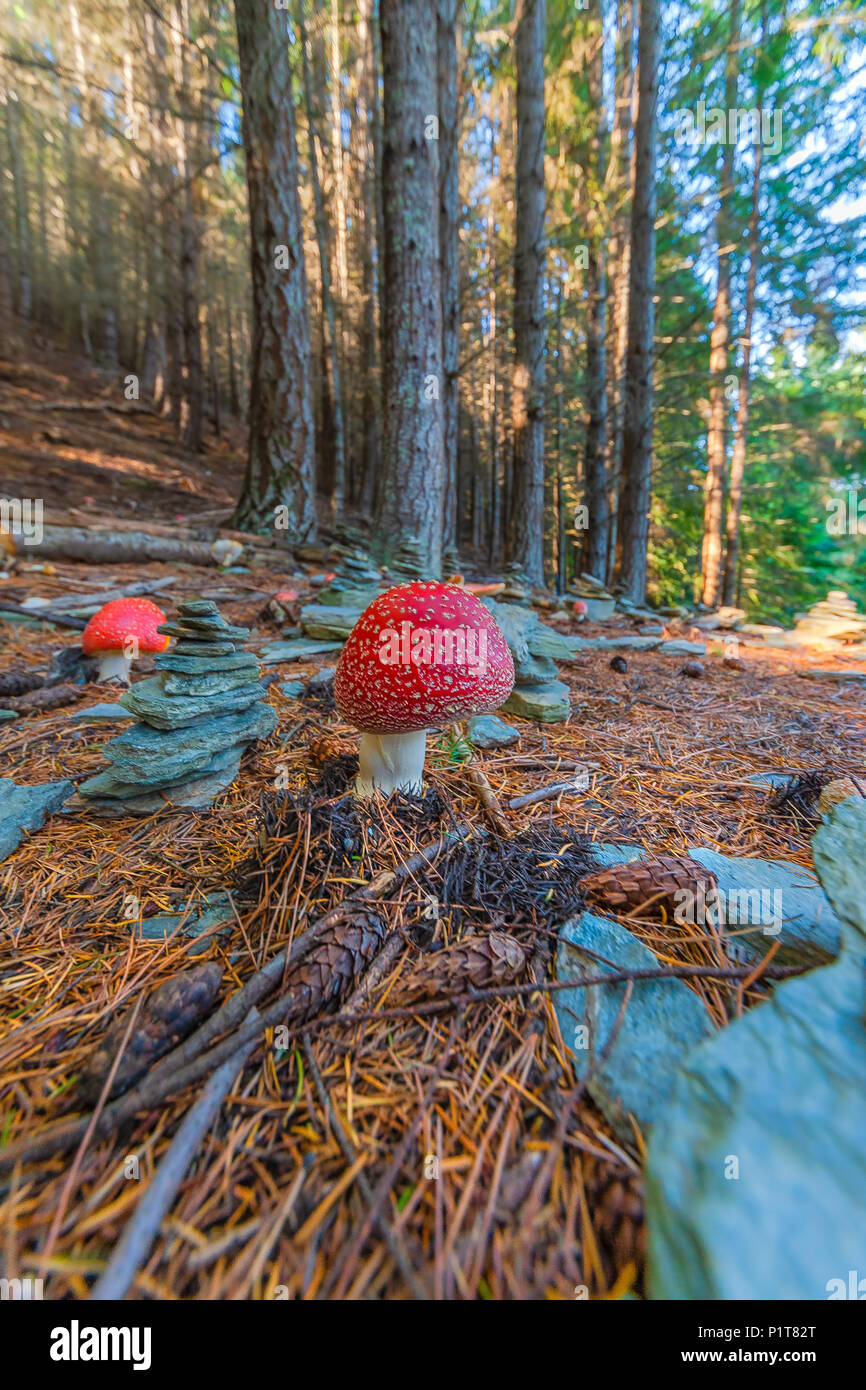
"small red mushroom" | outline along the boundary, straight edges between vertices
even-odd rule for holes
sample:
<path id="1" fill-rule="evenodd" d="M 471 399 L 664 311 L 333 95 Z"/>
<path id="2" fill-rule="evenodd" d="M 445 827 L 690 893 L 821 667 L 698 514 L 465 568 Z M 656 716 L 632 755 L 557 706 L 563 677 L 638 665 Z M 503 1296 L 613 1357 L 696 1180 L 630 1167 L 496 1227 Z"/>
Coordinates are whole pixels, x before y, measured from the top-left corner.
<path id="1" fill-rule="evenodd" d="M 582 621 L 586 616 L 588 611 L 588 607 L 585 601 L 577 597 L 573 602 L 573 612 L 578 621 Z"/>
<path id="2" fill-rule="evenodd" d="M 514 663 L 502 633 L 489 611 L 473 595 L 457 585 L 426 581 L 394 587 L 375 599 L 362 614 L 348 638 L 337 667 L 334 688 L 339 715 L 361 732 L 356 794 L 369 797 L 374 791 L 421 790 L 427 730 L 434 725 L 498 709 L 514 687 Z"/>
<path id="3" fill-rule="evenodd" d="M 152 601 L 139 597 L 115 599 L 104 605 L 89 621 L 82 634 L 81 644 L 83 655 L 97 658 L 99 663 L 98 680 L 103 681 L 118 680 L 128 685 L 130 681 L 130 664 L 143 652 L 162 652 L 169 645 L 169 638 L 156 629 L 167 620 L 162 611 Z"/>

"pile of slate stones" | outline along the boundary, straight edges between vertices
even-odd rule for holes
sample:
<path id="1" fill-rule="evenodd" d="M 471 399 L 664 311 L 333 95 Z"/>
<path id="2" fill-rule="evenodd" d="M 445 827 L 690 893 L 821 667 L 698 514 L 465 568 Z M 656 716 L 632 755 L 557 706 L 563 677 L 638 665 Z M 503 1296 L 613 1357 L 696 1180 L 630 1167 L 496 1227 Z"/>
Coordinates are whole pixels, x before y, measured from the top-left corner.
<path id="1" fill-rule="evenodd" d="M 239 649 L 249 630 L 228 624 L 212 601 L 200 599 L 178 603 L 179 621 L 163 624 L 158 631 L 178 639 L 173 649 L 154 658 L 160 674 L 134 684 L 120 701 L 140 721 L 102 749 L 111 767 L 80 785 L 78 790 L 91 809 L 106 816 L 145 815 L 170 806 L 196 808 L 205 807 L 236 778 L 244 749 L 252 742 L 269 736 L 277 722 L 276 713 L 265 700 L 266 688 L 259 680 L 261 673 L 255 656 Z"/>

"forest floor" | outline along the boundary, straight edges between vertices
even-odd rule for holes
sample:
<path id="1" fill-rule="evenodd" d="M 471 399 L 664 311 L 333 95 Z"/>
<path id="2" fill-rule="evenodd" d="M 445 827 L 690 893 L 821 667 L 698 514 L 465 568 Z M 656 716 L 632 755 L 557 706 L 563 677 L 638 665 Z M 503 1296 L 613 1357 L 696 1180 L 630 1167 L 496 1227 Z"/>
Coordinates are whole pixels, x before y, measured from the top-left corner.
<path id="1" fill-rule="evenodd" d="M 141 1298 L 574 1298 L 577 1285 L 602 1298 L 644 1288 L 643 1135 L 624 1145 L 577 1083 L 549 995 L 525 990 L 467 1001 L 438 947 L 500 928 L 524 949 L 520 986 L 549 976 L 555 928 L 581 906 L 577 880 L 596 841 L 637 841 L 651 851 L 684 854 L 690 845 L 811 865 L 809 818 L 775 813 L 755 774 L 815 772 L 838 777 L 863 770 L 866 721 L 862 689 L 807 679 L 810 667 L 866 668 L 831 655 L 740 645 L 741 667 L 727 666 L 710 633 L 700 679 L 682 676 L 682 657 L 630 651 L 625 675 L 610 670 L 608 654 L 591 651 L 560 670 L 573 698 L 569 722 L 545 726 L 519 721 L 519 746 L 467 760 L 446 729 L 430 738 L 427 798 L 360 811 L 347 795 L 356 736 L 339 721 L 329 696 L 288 697 L 274 681 L 268 696 L 280 720 L 273 736 L 246 753 L 239 777 L 210 810 L 105 821 L 77 808 L 53 816 L 0 865 L 0 1150 L 21 1160 L 0 1170 L 6 1276 L 42 1274 L 48 1298 L 87 1297 L 202 1086 L 194 1081 L 106 1127 L 73 1124 L 91 1111 L 76 1092 L 85 1062 L 132 1003 L 184 968 L 216 962 L 222 1003 L 273 956 L 339 903 L 344 926 L 375 919 L 389 934 L 386 958 L 350 1017 L 311 1020 L 253 1053 L 207 1132 L 131 1288 Z M 235 429 L 192 462 L 178 453 L 165 423 L 145 414 L 45 410 L 46 402 L 98 400 L 106 383 L 47 353 L 41 365 L 0 362 L 0 493 L 43 497 L 47 506 L 161 523 L 229 513 L 240 475 L 241 437 Z M 58 561 L 39 569 L 21 560 L 1 588 L 15 602 L 175 576 L 155 597 L 169 615 L 179 598 L 212 594 L 229 621 L 252 627 L 251 650 L 280 632 L 266 606 L 288 571 L 261 566 L 243 575 L 184 564 L 94 566 Z M 103 767 L 102 744 L 118 730 L 79 716 L 92 705 L 117 699 L 117 688 L 84 684 L 69 704 L 0 723 L 0 764 L 19 783 L 82 779 Z M 0 674 L 46 667 L 52 653 L 79 640 L 74 630 L 6 622 L 0 613 Z M 139 919 L 185 909 L 228 889 L 232 914 L 202 938 L 136 939 Z M 692 979 L 716 1024 L 765 995 L 759 974 L 754 981 Z M 636 925 L 663 965 L 717 963 L 706 940 Z M 509 800 L 557 781 L 575 761 L 590 769 L 590 790 L 511 810 Z M 479 795 L 478 769 L 496 796 L 509 833 L 501 835 Z M 328 658 L 267 668 L 282 680 L 308 679 Z M 581 636 L 632 632 L 624 614 L 605 624 L 572 626 Z M 398 870 L 360 907 L 357 896 L 376 873 Z M 455 831 L 461 835 L 400 873 L 412 855 Z M 40 1143 L 54 1125 L 72 1127 L 61 1144 Z M 703 636 L 675 620 L 669 637 Z"/>

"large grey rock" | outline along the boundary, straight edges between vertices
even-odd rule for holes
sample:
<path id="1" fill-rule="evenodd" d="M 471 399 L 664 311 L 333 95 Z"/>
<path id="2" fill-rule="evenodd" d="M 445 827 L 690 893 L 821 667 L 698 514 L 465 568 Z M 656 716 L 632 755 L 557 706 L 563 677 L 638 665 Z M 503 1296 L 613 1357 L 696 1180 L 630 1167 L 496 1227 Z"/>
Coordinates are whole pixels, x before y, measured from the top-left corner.
<path id="1" fill-rule="evenodd" d="M 630 1114 L 643 1130 L 655 1121 L 670 1089 L 672 1075 L 690 1049 L 713 1032 L 708 1012 L 700 997 L 679 979 L 636 981 L 621 1026 L 608 1056 L 600 1065 L 597 1060 L 612 1034 L 626 989 L 626 983 L 580 987 L 555 992 L 555 1007 L 564 1039 L 573 1050 L 577 1075 L 582 1078 L 594 1068 L 587 1087 L 591 1095 L 623 1140 L 635 1139 Z M 624 927 L 607 918 L 584 913 L 563 925 L 557 956 L 558 979 L 599 974 L 610 968 L 625 970 L 660 969 L 659 959 Z"/>
<path id="2" fill-rule="evenodd" d="M 467 737 L 476 749 L 490 750 L 512 746 L 519 742 L 520 734 L 517 729 L 494 716 L 488 715 L 479 715 L 469 720 L 467 727 Z"/>
<path id="3" fill-rule="evenodd" d="M 733 962 L 751 964 L 762 960 L 777 938 L 781 943 L 774 959 L 777 964 L 816 965 L 834 959 L 839 950 L 841 923 L 816 876 L 807 869 L 786 861 L 723 855 L 704 846 L 689 847 L 688 855 L 703 865 L 716 876 L 726 920 L 722 928 L 725 950 Z M 601 844 L 594 849 L 601 868 L 647 856 L 642 846 Z"/>
<path id="4" fill-rule="evenodd" d="M 655 1299 L 825 1300 L 862 1296 L 863 1233 L 866 1228 L 866 1102 L 866 868 L 862 849 L 866 838 L 866 801 L 852 798 L 835 807 L 813 840 L 813 855 L 828 896 L 842 923 L 843 947 L 836 963 L 774 987 L 772 996 L 693 1051 L 673 1080 L 671 1095 L 651 1135 L 646 1169 L 649 1245 L 649 1293 Z"/>
<path id="5" fill-rule="evenodd" d="M 501 707 L 502 711 L 521 717 L 542 722 L 561 722 L 567 718 L 570 711 L 569 687 L 560 681 L 552 681 L 542 685 L 516 688 Z"/>
<path id="6" fill-rule="evenodd" d="M 57 811 L 76 789 L 70 779 L 32 785 L 19 785 L 9 778 L 0 778 L 0 861 L 5 860 L 18 846 L 25 833 L 40 829 L 48 816 Z"/>
<path id="7" fill-rule="evenodd" d="M 222 692 L 190 695 L 167 694 L 159 677 L 136 682 L 121 698 L 121 703 L 132 713 L 156 729 L 167 730 L 186 728 L 203 720 L 244 711 L 266 695 L 266 687 L 254 681 L 240 688 Z"/>

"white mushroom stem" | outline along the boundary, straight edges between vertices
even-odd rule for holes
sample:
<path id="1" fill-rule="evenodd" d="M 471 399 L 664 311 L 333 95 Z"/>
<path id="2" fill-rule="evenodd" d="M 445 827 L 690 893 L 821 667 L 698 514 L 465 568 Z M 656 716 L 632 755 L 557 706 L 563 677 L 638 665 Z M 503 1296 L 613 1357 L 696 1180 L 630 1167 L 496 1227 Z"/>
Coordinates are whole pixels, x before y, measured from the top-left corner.
<path id="1" fill-rule="evenodd" d="M 98 664 L 98 681 L 102 683 L 113 680 L 118 681 L 128 686 L 130 682 L 130 661 L 122 649 L 110 649 L 94 654 Z"/>
<path id="2" fill-rule="evenodd" d="M 406 733 L 386 734 L 362 733 L 359 748 L 359 771 L 355 786 L 356 796 L 370 798 L 376 791 L 386 795 L 398 789 L 414 792 L 422 791 L 427 730 L 418 730 Z"/>

